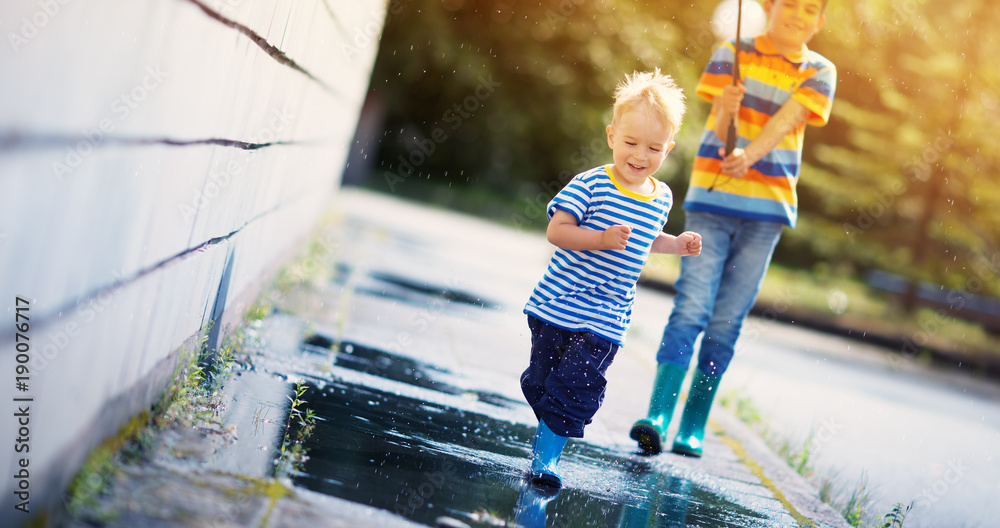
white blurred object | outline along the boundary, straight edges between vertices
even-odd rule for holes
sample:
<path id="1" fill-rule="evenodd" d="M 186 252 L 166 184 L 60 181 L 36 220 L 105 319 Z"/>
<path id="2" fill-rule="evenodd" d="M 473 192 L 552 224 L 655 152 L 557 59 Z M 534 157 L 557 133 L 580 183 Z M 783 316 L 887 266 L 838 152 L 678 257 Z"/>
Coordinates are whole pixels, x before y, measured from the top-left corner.
<path id="1" fill-rule="evenodd" d="M 846 310 L 849 303 L 849 297 L 845 292 L 838 290 L 833 290 L 829 292 L 827 300 L 829 309 L 836 315 L 842 315 Z"/>
<path id="2" fill-rule="evenodd" d="M 712 29 L 718 39 L 723 40 L 734 40 L 736 35 L 738 12 L 738 0 L 723 0 L 714 11 L 711 23 Z M 741 26 L 741 38 L 756 37 L 765 31 L 767 24 L 765 12 L 759 3 L 754 0 L 743 0 Z"/>

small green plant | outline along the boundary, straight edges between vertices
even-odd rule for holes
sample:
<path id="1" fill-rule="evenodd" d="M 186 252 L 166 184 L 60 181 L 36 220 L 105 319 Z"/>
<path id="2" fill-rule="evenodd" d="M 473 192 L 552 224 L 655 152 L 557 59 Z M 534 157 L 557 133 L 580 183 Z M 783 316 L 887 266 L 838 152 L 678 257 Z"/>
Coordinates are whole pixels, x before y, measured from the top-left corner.
<path id="1" fill-rule="evenodd" d="M 812 475 L 813 470 L 811 460 L 814 431 L 811 431 L 809 435 L 802 443 L 774 433 L 769 426 L 768 422 L 750 398 L 739 394 L 735 390 L 721 396 L 720 403 L 734 413 L 739 419 L 757 432 L 774 451 L 785 459 L 787 463 L 801 475 L 808 477 Z"/>
<path id="2" fill-rule="evenodd" d="M 267 421 L 267 415 L 269 412 L 270 408 L 263 403 L 259 403 L 257 408 L 254 412 L 252 421 L 254 428 L 254 435 L 258 434 L 260 430 L 262 424 Z"/>
<path id="3" fill-rule="evenodd" d="M 272 310 L 272 306 L 264 300 L 264 295 L 262 294 L 255 303 L 248 308 L 243 319 L 249 323 L 264 319 Z"/>
<path id="4" fill-rule="evenodd" d="M 294 389 L 294 397 L 289 397 L 291 404 L 278 462 L 278 467 L 276 472 L 278 476 L 286 476 L 294 472 L 301 472 L 305 463 L 308 459 L 307 450 L 304 446 L 305 441 L 311 436 L 315 426 L 316 417 L 312 409 L 305 408 L 305 401 L 301 399 L 307 389 L 304 383 L 297 382 Z"/>
<path id="5" fill-rule="evenodd" d="M 227 374 L 232 371 L 233 367 L 236 363 L 236 356 L 231 345 L 225 345 L 213 353 L 207 349 L 202 351 L 199 357 L 198 363 L 200 364 L 198 375 L 200 379 L 199 383 L 203 384 L 205 389 L 210 391 L 220 388 Z"/>
<path id="6" fill-rule="evenodd" d="M 190 427 L 200 420 L 207 421 L 220 418 L 222 407 L 222 396 L 219 389 L 224 378 L 235 362 L 235 356 L 230 348 L 221 350 L 218 358 L 207 367 L 206 353 L 203 349 L 198 354 L 191 354 L 191 360 L 182 365 L 175 379 L 180 380 L 166 391 L 158 404 L 154 407 L 155 423 L 159 428 L 168 427 Z M 209 371 L 213 374 L 207 377 Z"/>
<path id="7" fill-rule="evenodd" d="M 339 252 L 336 243 L 320 236 L 314 236 L 303 252 L 298 255 L 292 262 L 280 269 L 274 283 L 277 294 L 284 295 L 301 285 L 321 285 L 327 283 L 333 278 L 334 268 L 332 262 Z"/>
<path id="8" fill-rule="evenodd" d="M 836 500 L 834 487 L 836 478 L 830 475 L 825 475 L 819 479 L 820 481 L 818 487 L 818 495 L 821 501 L 827 504 L 832 504 Z"/>
<path id="9" fill-rule="evenodd" d="M 811 463 L 812 447 L 815 434 L 815 430 L 811 429 L 809 434 L 803 442 L 797 442 L 784 438 L 775 441 L 780 444 L 778 452 L 795 471 L 801 475 L 808 477 L 813 474 L 813 468 Z"/>
<path id="10" fill-rule="evenodd" d="M 722 395 L 720 402 L 723 406 L 729 409 L 744 423 L 752 427 L 763 423 L 762 417 L 758 409 L 750 398 L 739 394 L 735 390 Z"/>
<path id="11" fill-rule="evenodd" d="M 819 486 L 819 498 L 839 512 L 851 526 L 858 528 L 902 528 L 906 517 L 913 507 L 912 501 L 908 506 L 901 503 L 896 503 L 891 510 L 882 517 L 873 519 L 872 505 L 876 497 L 868 487 L 868 476 L 866 472 L 862 472 L 857 485 L 851 489 L 845 501 L 840 498 L 848 491 L 843 487 L 835 489 L 837 477 L 829 475 L 822 477 Z"/>
<path id="12" fill-rule="evenodd" d="M 862 472 L 859 482 L 857 487 L 853 488 L 847 500 L 843 505 L 840 511 L 849 524 L 855 527 L 859 527 L 870 508 L 873 498 L 870 493 L 868 487 L 868 477 L 866 472 Z"/>
<path id="13" fill-rule="evenodd" d="M 908 505 L 898 502 L 893 507 L 883 518 L 877 528 L 902 528 L 906 517 L 914 506 L 912 502 Z"/>

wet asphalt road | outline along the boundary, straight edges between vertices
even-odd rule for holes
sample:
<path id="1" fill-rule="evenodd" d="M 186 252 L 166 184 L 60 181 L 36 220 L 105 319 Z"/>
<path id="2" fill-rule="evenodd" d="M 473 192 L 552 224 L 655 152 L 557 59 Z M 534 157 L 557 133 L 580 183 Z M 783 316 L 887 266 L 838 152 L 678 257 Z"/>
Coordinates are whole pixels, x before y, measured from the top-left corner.
<path id="1" fill-rule="evenodd" d="M 651 350 L 640 334 L 609 370 L 609 395 L 583 440 L 570 440 L 560 465 L 566 488 L 552 497 L 522 483 L 536 420 L 521 396 L 517 380 L 528 359 L 529 335 L 521 307 L 546 265 L 552 248 L 537 234 L 524 234 L 477 220 L 354 190 L 344 190 L 339 197 L 342 216 L 322 234 L 319 261 L 333 271 L 329 279 L 287 293 L 274 313 L 253 330 L 268 352 L 255 360 L 259 369 L 305 385 L 304 401 L 320 418 L 307 446 L 310 458 L 292 481 L 298 487 L 382 509 L 425 525 L 484 526 L 699 526 L 712 527 L 807 526 L 845 526 L 842 520 L 813 498 L 803 483 L 761 452 L 758 445 L 723 416 L 712 415 L 727 433 L 708 437 L 705 458 L 693 459 L 671 454 L 643 457 L 627 436 L 628 426 L 644 413 L 654 369 Z"/>
<path id="2" fill-rule="evenodd" d="M 905 526 L 918 528 L 999 526 L 1000 506 L 994 499 L 1000 494 L 1000 391 L 996 382 L 973 379 L 966 373 L 929 370 L 880 349 L 840 339 L 827 338 L 777 325 L 776 332 L 762 332 L 770 338 L 749 343 L 721 390 L 737 389 L 751 398 L 781 434 L 804 441 L 812 431 L 816 470 L 839 475 L 841 484 L 856 485 L 865 471 L 875 499 L 874 509 L 884 513 L 896 502 L 916 504 Z"/>

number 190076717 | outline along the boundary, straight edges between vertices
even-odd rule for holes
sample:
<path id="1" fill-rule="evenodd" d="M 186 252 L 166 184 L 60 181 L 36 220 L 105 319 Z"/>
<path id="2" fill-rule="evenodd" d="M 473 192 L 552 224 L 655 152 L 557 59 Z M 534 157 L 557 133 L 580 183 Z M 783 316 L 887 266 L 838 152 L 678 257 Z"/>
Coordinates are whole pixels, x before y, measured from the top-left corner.
<path id="1" fill-rule="evenodd" d="M 29 335 L 30 325 L 30 301 L 16 296 L 15 303 L 15 348 L 16 352 L 15 381 L 16 389 L 21 392 L 27 392 L 29 388 L 30 374 L 28 363 L 30 360 L 30 352 L 31 348 Z"/>

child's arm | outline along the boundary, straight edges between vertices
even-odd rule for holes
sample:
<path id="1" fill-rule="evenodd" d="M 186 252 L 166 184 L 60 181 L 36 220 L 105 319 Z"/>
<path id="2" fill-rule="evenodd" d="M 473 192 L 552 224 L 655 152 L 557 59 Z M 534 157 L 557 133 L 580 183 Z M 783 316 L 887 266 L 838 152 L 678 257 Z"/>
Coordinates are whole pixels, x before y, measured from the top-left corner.
<path id="1" fill-rule="evenodd" d="M 653 242 L 651 249 L 651 253 L 659 253 L 676 254 L 682 256 L 696 256 L 700 255 L 702 247 L 702 238 L 700 234 L 693 232 L 687 231 L 675 236 L 664 233 L 660 233 Z"/>
<path id="2" fill-rule="evenodd" d="M 777 145 L 793 129 L 800 124 L 805 122 L 811 111 L 794 99 L 789 99 L 771 118 L 761 130 L 760 134 L 749 144 L 743 149 L 736 149 L 724 159 L 721 165 L 721 172 L 734 177 L 742 177 L 752 165 L 761 159 Z M 724 150 L 720 148 L 720 155 L 724 155 Z"/>
<path id="3" fill-rule="evenodd" d="M 576 218 L 568 212 L 561 210 L 556 210 L 552 216 L 547 228 L 547 238 L 549 242 L 564 250 L 620 250 L 625 249 L 631 231 L 630 227 L 622 225 L 613 225 L 603 232 L 579 227 Z"/>

